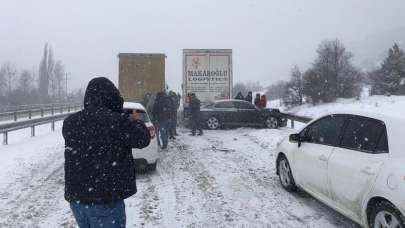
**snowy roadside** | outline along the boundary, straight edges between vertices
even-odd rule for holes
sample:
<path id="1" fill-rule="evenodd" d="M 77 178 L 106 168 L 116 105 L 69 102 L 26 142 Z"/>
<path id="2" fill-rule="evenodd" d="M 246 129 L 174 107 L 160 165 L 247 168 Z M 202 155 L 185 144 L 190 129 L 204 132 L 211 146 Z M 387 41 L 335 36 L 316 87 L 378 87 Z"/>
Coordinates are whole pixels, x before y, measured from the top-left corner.
<path id="1" fill-rule="evenodd" d="M 156 172 L 137 176 L 138 194 L 126 200 L 127 210 L 127 227 L 323 227 L 358 227 L 327 207 L 302 192 L 291 194 L 283 190 L 275 173 L 274 156 L 274 148 L 279 141 L 290 133 L 290 129 L 277 130 L 241 128 L 234 130 L 206 131 L 203 137 L 189 137 L 187 131 L 181 130 L 181 136 L 171 144 L 169 150 L 160 152 L 161 159 Z M 44 133 L 35 139 L 21 132 L 21 139 L 13 142 L 8 146 L 0 146 L 0 157 L 5 159 L 0 160 L 0 165 L 6 168 L 1 175 L 0 200 L 0 227 L 76 227 L 68 205 L 63 198 L 63 140 L 59 132 L 50 133 Z"/>
<path id="2" fill-rule="evenodd" d="M 290 194 L 283 190 L 275 173 L 274 156 L 274 148 L 281 139 L 289 134 L 290 130 L 285 129 L 280 130 L 236 129 L 238 130 L 208 131 L 201 137 L 193 137 L 185 136 L 176 141 L 170 148 L 168 152 L 161 152 L 161 162 L 156 173 L 138 177 L 139 194 L 127 200 L 128 227 L 276 227 L 357 227 L 356 225 L 304 193 Z"/>
<path id="3" fill-rule="evenodd" d="M 405 118 L 405 96 L 369 96 L 367 97 L 363 97 L 358 100 L 354 99 L 339 99 L 335 102 L 331 103 L 321 104 L 314 106 L 310 104 L 305 104 L 289 110 L 287 111 L 299 115 L 311 117 L 316 117 L 330 113 L 336 112 L 349 111 L 372 112 L 379 113 L 387 115 L 394 116 L 401 118 Z"/>
<path id="4" fill-rule="evenodd" d="M 37 137 L 30 138 L 29 128 L 10 133 L 10 138 L 9 145 L 5 146 L 0 146 L 0 165 L 3 171 L 0 174 L 0 205 L 0 227 L 62 227 L 64 223 L 59 221 L 65 220 L 66 227 L 70 227 L 73 222 L 67 203 L 63 199 L 63 174 L 64 146 L 63 139 L 61 135 L 61 122 L 57 122 L 55 132 L 51 132 L 48 125 L 41 126 L 36 129 Z M 52 220 L 52 216 L 57 216 L 57 220 Z"/>

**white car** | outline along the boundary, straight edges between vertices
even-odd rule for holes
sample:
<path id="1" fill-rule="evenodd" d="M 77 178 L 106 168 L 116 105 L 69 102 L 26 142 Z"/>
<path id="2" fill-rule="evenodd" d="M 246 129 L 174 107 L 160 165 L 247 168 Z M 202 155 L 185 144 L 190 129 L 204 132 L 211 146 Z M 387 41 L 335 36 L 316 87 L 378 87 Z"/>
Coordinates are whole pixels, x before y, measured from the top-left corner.
<path id="1" fill-rule="evenodd" d="M 124 112 L 136 112 L 140 113 L 141 120 L 144 121 L 146 126 L 149 130 L 151 138 L 151 141 L 148 147 L 141 149 L 135 149 L 137 148 L 132 149 L 133 156 L 137 167 L 143 167 L 144 170 L 150 170 L 152 171 L 156 169 L 158 158 L 159 160 L 158 146 L 156 134 L 156 130 L 147 113 L 143 105 L 139 103 L 129 102 L 124 102 Z"/>
<path id="2" fill-rule="evenodd" d="M 281 184 L 287 191 L 294 191 L 298 187 L 364 227 L 381 228 L 391 227 L 400 228 L 405 228 L 405 132 L 405 120 L 398 118 L 379 114 L 365 113 L 338 113 L 324 116 L 312 121 L 296 134 L 291 135 L 277 146 L 276 166 Z"/>

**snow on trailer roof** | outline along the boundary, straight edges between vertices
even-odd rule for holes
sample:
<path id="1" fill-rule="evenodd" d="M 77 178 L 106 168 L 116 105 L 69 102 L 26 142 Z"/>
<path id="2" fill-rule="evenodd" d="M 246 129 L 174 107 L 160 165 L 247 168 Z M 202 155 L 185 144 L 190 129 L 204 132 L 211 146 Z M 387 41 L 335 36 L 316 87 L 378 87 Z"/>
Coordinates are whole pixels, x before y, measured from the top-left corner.
<path id="1" fill-rule="evenodd" d="M 145 107 L 142 104 L 134 102 L 124 102 L 124 108 L 129 109 L 133 109 L 146 111 Z"/>
<path id="2" fill-rule="evenodd" d="M 130 58 L 139 57 L 157 58 L 166 58 L 166 55 L 163 53 L 119 53 L 118 56 L 119 58 L 124 57 Z"/>

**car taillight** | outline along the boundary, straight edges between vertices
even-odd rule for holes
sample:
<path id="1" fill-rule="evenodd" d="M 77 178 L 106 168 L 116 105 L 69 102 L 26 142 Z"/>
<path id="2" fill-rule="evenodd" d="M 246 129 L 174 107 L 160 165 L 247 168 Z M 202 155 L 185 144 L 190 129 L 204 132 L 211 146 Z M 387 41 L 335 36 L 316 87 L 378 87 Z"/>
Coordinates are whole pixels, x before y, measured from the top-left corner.
<path id="1" fill-rule="evenodd" d="M 150 133 L 150 137 L 153 139 L 156 135 L 155 127 L 151 126 L 152 127 L 148 127 L 149 133 Z"/>

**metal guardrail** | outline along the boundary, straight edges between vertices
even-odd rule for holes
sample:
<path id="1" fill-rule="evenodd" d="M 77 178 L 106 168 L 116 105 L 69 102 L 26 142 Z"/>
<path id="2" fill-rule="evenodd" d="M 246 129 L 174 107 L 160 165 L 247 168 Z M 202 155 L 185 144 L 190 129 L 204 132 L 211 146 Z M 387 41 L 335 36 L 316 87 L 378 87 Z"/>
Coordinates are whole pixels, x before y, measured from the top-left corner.
<path id="1" fill-rule="evenodd" d="M 68 111 L 66 112 L 76 111 L 82 108 L 83 104 L 75 104 L 71 105 L 63 104 L 65 105 L 46 107 L 48 108 L 38 108 L 34 109 L 22 110 L 10 112 L 6 112 L 0 113 L 0 122 L 3 121 L 7 121 L 11 120 L 16 121 L 20 118 L 22 117 L 26 118 L 31 119 L 34 115 L 43 117 L 49 114 L 53 116 L 54 115 L 58 113 L 62 114 L 62 113 Z"/>
<path id="2" fill-rule="evenodd" d="M 51 130 L 54 131 L 55 129 L 55 122 L 58 121 L 65 119 L 68 116 L 72 114 L 73 113 L 64 113 L 66 114 L 61 114 L 34 119 L 32 119 L 21 121 L 3 124 L 0 125 L 0 134 L 3 134 L 3 145 L 7 145 L 8 143 L 8 133 L 14 131 L 27 128 L 31 128 L 31 136 L 34 137 L 35 135 L 35 127 L 40 125 L 51 124 Z"/>
<path id="3" fill-rule="evenodd" d="M 72 114 L 72 112 L 69 113 L 61 114 L 43 117 L 41 118 L 32 119 L 21 121 L 8 123 L 4 124 L 0 124 L 0 134 L 3 134 L 3 145 L 8 145 L 8 134 L 9 132 L 27 128 L 31 128 L 31 136 L 34 137 L 35 135 L 35 127 L 37 126 L 51 123 L 51 130 L 54 131 L 55 129 L 55 122 L 65 119 L 68 116 Z M 311 122 L 312 118 L 303 116 L 300 116 L 288 113 L 281 113 L 286 118 L 291 121 L 291 128 L 294 128 L 294 121 L 305 123 Z"/>
<path id="4" fill-rule="evenodd" d="M 290 113 L 282 113 L 284 116 L 286 118 L 290 120 L 291 120 L 291 128 L 294 129 L 295 123 L 295 121 L 305 123 L 311 122 L 310 121 L 313 119 L 309 117 L 295 115 Z"/>
<path id="5" fill-rule="evenodd" d="M 70 105 L 70 106 L 74 105 L 78 105 L 81 103 L 50 103 L 48 104 L 34 104 L 24 105 L 12 106 L 0 105 L 0 112 L 11 112 L 25 110 L 35 109 L 48 108 L 55 107 L 66 106 Z"/>

